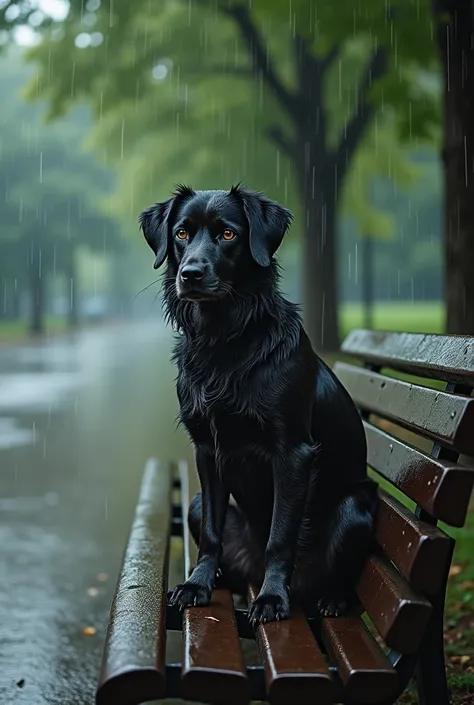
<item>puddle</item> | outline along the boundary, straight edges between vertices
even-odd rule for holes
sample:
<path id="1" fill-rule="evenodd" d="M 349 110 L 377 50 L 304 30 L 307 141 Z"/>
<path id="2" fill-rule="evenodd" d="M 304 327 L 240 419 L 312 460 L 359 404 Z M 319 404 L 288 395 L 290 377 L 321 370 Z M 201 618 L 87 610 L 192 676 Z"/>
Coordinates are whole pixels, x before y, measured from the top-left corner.
<path id="1" fill-rule="evenodd" d="M 49 409 L 53 406 L 57 406 L 66 399 L 71 390 L 77 388 L 80 382 L 80 377 L 77 373 L 45 372 L 43 373 L 15 373 L 0 375 L 0 410 L 5 409 L 19 411 L 24 410 L 33 411 Z"/>
<path id="2" fill-rule="evenodd" d="M 0 449 L 8 449 L 33 444 L 36 439 L 36 434 L 33 429 L 21 428 L 16 419 L 8 417 L 0 418 Z"/>

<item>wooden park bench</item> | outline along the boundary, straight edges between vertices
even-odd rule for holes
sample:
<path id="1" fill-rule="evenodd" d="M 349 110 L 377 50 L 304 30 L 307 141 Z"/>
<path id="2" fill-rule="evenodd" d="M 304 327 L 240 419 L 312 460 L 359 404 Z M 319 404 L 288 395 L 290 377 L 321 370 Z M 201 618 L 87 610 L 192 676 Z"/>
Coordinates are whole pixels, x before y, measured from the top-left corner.
<path id="1" fill-rule="evenodd" d="M 175 473 L 170 465 L 149 461 L 145 472 L 140 497 L 111 611 L 96 705 L 129 705 L 169 698 L 233 705 L 265 700 L 274 705 L 323 705 L 327 703 L 394 703 L 415 674 L 421 705 L 447 705 L 449 701 L 444 663 L 443 618 L 445 591 L 455 542 L 436 525 L 438 521 L 460 528 L 464 523 L 474 480 L 474 470 L 457 462 L 460 455 L 474 456 L 474 338 L 362 331 L 353 331 L 342 345 L 342 355 L 356 358 L 356 365 L 338 361 L 334 369 L 362 412 L 368 443 L 368 464 L 384 480 L 376 523 L 378 550 L 368 559 L 357 589 L 361 606 L 358 612 L 341 618 L 309 619 L 294 605 L 290 620 L 259 626 L 254 632 L 247 620 L 246 610 L 235 606 L 230 592 L 216 588 L 209 607 L 188 609 L 182 614 L 167 605 L 169 545 L 172 534 L 183 538 L 185 570 L 188 574 L 197 556 L 185 520 L 190 499 L 188 471 L 182 462 Z M 166 636 L 170 630 L 182 630 L 182 662 L 166 662 Z M 246 665 L 241 646 L 244 639 L 256 639 L 261 665 Z M 387 490 L 389 486 L 410 499 L 408 508 Z M 393 372 L 425 379 L 421 382 L 398 380 Z M 444 389 L 428 387 L 433 379 L 445 382 Z M 256 588 L 249 586 L 250 598 Z"/>

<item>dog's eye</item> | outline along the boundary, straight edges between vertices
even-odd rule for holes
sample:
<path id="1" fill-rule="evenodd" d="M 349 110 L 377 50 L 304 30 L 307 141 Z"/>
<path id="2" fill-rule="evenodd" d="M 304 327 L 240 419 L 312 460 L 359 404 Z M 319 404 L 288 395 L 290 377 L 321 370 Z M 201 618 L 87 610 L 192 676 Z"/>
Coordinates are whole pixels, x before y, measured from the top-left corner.
<path id="1" fill-rule="evenodd" d="M 230 229 L 225 229 L 223 233 L 223 239 L 228 241 L 234 239 L 235 235 L 234 231 Z"/>
<path id="2" fill-rule="evenodd" d="M 188 233 L 183 229 L 181 228 L 177 230 L 175 234 L 177 238 L 181 240 L 186 240 L 188 237 Z"/>

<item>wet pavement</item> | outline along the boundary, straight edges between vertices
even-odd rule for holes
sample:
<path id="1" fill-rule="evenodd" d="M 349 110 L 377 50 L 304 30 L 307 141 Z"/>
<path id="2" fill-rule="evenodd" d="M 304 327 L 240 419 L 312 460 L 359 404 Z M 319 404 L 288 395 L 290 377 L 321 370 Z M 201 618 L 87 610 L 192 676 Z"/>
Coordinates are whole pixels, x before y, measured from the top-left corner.
<path id="1" fill-rule="evenodd" d="M 175 431 L 176 401 L 174 389 L 174 371 L 169 361 L 171 337 L 159 321 L 97 328 L 47 343 L 0 347 L 0 702 L 4 705 L 92 705 L 108 614 L 145 462 L 151 456 L 166 458 L 191 457 L 189 444 L 181 431 Z"/>

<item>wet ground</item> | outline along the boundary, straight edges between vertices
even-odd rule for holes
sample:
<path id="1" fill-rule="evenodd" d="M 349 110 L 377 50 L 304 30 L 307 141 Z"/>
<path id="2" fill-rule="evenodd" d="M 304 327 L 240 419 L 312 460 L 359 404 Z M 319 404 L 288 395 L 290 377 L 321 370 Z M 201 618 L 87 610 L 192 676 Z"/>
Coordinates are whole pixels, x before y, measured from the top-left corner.
<path id="1" fill-rule="evenodd" d="M 151 456 L 167 458 L 190 457 L 190 448 L 183 434 L 175 429 L 176 402 L 174 388 L 174 372 L 169 362 L 170 335 L 160 323 L 147 322 L 91 330 L 48 343 L 0 347 L 0 702 L 4 705 L 90 705 L 93 701 L 108 613 L 145 462 Z"/>

